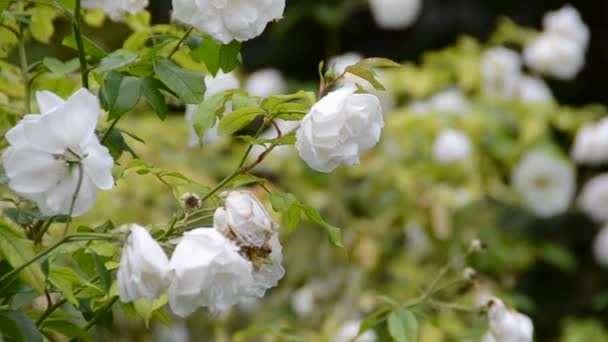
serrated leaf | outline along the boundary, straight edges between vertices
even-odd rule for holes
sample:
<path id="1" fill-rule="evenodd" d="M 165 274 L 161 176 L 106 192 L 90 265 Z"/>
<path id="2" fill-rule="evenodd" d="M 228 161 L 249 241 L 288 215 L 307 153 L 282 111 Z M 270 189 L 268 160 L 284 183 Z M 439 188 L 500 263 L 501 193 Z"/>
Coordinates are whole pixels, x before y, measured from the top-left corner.
<path id="1" fill-rule="evenodd" d="M 388 318 L 388 329 L 389 333 L 395 342 L 416 342 L 418 339 L 418 324 L 416 318 L 412 312 L 404 309 L 399 309 L 391 312 Z"/>
<path id="2" fill-rule="evenodd" d="M 131 51 L 124 49 L 118 49 L 103 58 L 95 69 L 95 72 L 100 73 L 104 73 L 108 71 L 122 68 L 134 63 L 138 60 L 138 55 Z"/>
<path id="3" fill-rule="evenodd" d="M 34 250 L 33 242 L 24 238 L 18 234 L 9 227 L 0 223 L 0 255 L 14 268 L 22 266 L 27 262 L 33 259 L 36 254 Z M 39 263 L 35 262 L 20 272 L 19 277 L 27 284 L 40 293 L 44 292 L 46 280 Z"/>
<path id="4" fill-rule="evenodd" d="M 200 104 L 203 100 L 205 91 L 204 74 L 184 69 L 178 66 L 172 61 L 165 59 L 158 58 L 154 60 L 154 70 L 159 79 L 171 90 L 180 97 L 181 100 L 188 104 Z"/>
<path id="5" fill-rule="evenodd" d="M 164 121 L 168 113 L 168 107 L 166 102 L 165 97 L 160 90 L 165 88 L 163 84 L 159 80 L 147 77 L 142 80 L 142 95 L 152 107 L 159 118 Z"/>
<path id="6" fill-rule="evenodd" d="M 68 321 L 55 319 L 50 319 L 44 321 L 42 329 L 46 330 L 50 330 L 72 339 L 76 339 L 80 341 L 94 341 L 90 332 Z"/>
<path id="7" fill-rule="evenodd" d="M 109 113 L 108 120 L 112 120 L 132 110 L 137 104 L 142 92 L 142 79 L 130 76 L 124 76 L 115 71 L 110 71 L 106 73 L 100 92 L 100 98 L 102 105 Z"/>
<path id="8" fill-rule="evenodd" d="M 343 248 L 342 237 L 341 229 L 330 224 L 325 221 L 318 212 L 317 210 L 307 205 L 301 204 L 300 208 L 301 208 L 309 219 L 323 227 L 326 231 L 329 239 L 331 243 L 337 247 Z"/>
<path id="9" fill-rule="evenodd" d="M 42 62 L 44 66 L 52 72 L 61 75 L 65 75 L 72 72 L 77 71 L 80 65 L 79 61 L 76 57 L 66 62 L 63 62 L 55 58 L 49 57 L 44 57 Z"/>
<path id="10" fill-rule="evenodd" d="M 10 310 L 0 310 L 0 340 L 8 342 L 42 342 L 43 338 L 36 326 L 29 317 L 21 312 Z"/>
<path id="11" fill-rule="evenodd" d="M 263 109 L 252 107 L 254 108 L 242 108 L 234 111 L 226 115 L 221 119 L 218 127 L 218 131 L 219 135 L 228 135 L 238 131 L 244 128 L 248 125 L 257 117 L 265 113 Z"/>

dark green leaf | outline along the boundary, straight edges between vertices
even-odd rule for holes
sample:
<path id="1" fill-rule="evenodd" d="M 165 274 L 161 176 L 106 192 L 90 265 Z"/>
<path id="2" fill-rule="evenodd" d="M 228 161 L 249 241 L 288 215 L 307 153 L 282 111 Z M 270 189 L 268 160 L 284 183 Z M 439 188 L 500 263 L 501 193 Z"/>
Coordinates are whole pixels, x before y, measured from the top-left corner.
<path id="1" fill-rule="evenodd" d="M 114 160 L 118 160 L 124 151 L 129 153 L 133 156 L 137 158 L 137 154 L 127 145 L 121 132 L 116 129 L 112 129 L 104 143 L 105 146 L 109 148 L 110 153 L 114 159 Z"/>
<path id="2" fill-rule="evenodd" d="M 174 92 L 187 104 L 200 104 L 203 100 L 205 91 L 204 74 L 184 69 L 178 66 L 172 61 L 165 59 L 158 58 L 154 60 L 154 69 L 157 76 L 168 88 Z"/>
<path id="3" fill-rule="evenodd" d="M 193 49 L 191 53 L 191 56 L 195 61 L 204 63 L 207 69 L 214 77 L 221 68 L 226 73 L 232 71 L 238 63 L 238 58 L 241 45 L 238 41 L 233 41 L 227 45 L 223 45 L 210 38 L 205 38 L 200 45 Z"/>
<path id="4" fill-rule="evenodd" d="M 54 331 L 60 334 L 70 338 L 85 341 L 93 341 L 92 335 L 86 330 L 70 322 L 63 320 L 54 320 L 53 319 L 44 321 L 42 329 Z"/>
<path id="5" fill-rule="evenodd" d="M 412 312 L 403 309 L 399 309 L 390 313 L 388 320 L 388 327 L 389 333 L 395 342 L 416 342 L 418 339 L 418 324 L 416 318 Z"/>
<path id="6" fill-rule="evenodd" d="M 95 262 L 96 270 L 97 268 L 97 273 L 101 282 L 101 284 L 107 295 L 109 292 L 112 284 L 112 280 L 108 271 L 104 263 L 104 261 L 99 255 L 89 248 L 88 251 L 92 256 Z"/>
<path id="7" fill-rule="evenodd" d="M 8 342 L 42 342 L 43 338 L 36 326 L 31 319 L 21 312 L 9 310 L 0 310 L 0 340 Z"/>
<path id="8" fill-rule="evenodd" d="M 165 120 L 168 113 L 168 108 L 167 104 L 165 100 L 165 96 L 160 92 L 160 89 L 165 89 L 164 85 L 159 80 L 152 78 L 144 78 L 142 81 L 142 94 L 147 101 L 152 107 L 155 111 L 157 115 L 161 120 Z"/>
<path id="9" fill-rule="evenodd" d="M 31 225 L 35 220 L 40 218 L 40 214 L 38 211 L 32 210 L 13 208 L 6 208 L 3 212 L 5 216 L 15 223 L 19 225 Z"/>
<path id="10" fill-rule="evenodd" d="M 228 44 L 221 46 L 219 56 L 219 64 L 221 69 L 226 73 L 227 73 L 235 69 L 239 62 L 239 54 L 241 47 L 241 43 L 237 41 L 233 41 Z"/>
<path id="11" fill-rule="evenodd" d="M 218 127 L 218 133 L 221 135 L 228 135 L 238 131 L 242 129 L 251 123 L 256 117 L 265 113 L 265 111 L 259 108 L 253 107 L 249 108 L 242 108 L 234 111 L 224 116 L 221 120 Z"/>
<path id="12" fill-rule="evenodd" d="M 104 50 L 91 40 L 83 35 L 83 46 L 86 54 L 90 55 L 96 59 L 100 59 L 104 58 L 107 54 Z M 68 35 L 63 39 L 62 44 L 75 50 L 77 50 L 77 46 L 74 38 L 72 35 Z"/>
<path id="13" fill-rule="evenodd" d="M 110 71 L 106 73 L 100 92 L 100 100 L 102 105 L 109 113 L 108 120 L 112 120 L 132 110 L 137 104 L 142 92 L 142 79 L 136 77 L 124 76 L 115 71 Z"/>

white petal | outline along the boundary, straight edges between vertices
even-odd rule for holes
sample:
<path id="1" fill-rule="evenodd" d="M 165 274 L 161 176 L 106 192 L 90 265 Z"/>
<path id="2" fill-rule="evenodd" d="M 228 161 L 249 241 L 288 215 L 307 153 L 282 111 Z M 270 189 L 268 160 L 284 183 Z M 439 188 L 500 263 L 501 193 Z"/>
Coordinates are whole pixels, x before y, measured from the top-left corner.
<path id="1" fill-rule="evenodd" d="M 27 148 L 8 149 L 3 156 L 3 160 L 5 171 L 9 179 L 9 185 L 14 191 L 22 193 L 38 193 L 46 191 L 50 188 L 58 183 L 61 178 L 65 175 L 66 169 L 63 162 L 57 160 L 51 155 L 45 152 L 25 147 Z"/>
<path id="2" fill-rule="evenodd" d="M 50 112 L 63 105 L 65 101 L 54 93 L 49 91 L 37 91 L 36 94 L 36 98 L 40 112 L 41 114 L 45 114 Z"/>
<path id="3" fill-rule="evenodd" d="M 89 143 L 84 152 L 86 156 L 82 163 L 86 174 L 90 177 L 97 187 L 104 190 L 108 190 L 112 188 L 114 184 L 114 180 L 111 173 L 114 162 L 107 148 L 103 146 L 95 139 Z"/>

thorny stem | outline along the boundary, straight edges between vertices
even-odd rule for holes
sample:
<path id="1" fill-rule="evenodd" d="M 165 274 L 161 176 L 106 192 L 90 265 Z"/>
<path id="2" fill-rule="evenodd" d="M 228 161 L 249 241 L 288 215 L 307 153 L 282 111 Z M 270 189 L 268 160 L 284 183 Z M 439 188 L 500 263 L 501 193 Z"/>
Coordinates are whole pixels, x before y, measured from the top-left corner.
<path id="1" fill-rule="evenodd" d="M 69 232 L 69 228 L 72 221 L 72 216 L 77 198 L 81 188 L 83 180 L 83 169 L 82 164 L 81 162 L 77 162 L 78 178 L 76 187 L 72 197 L 69 211 L 68 216 L 64 230 L 62 235 L 64 236 Z"/>
<path id="2" fill-rule="evenodd" d="M 74 37 L 77 47 L 79 58 L 81 73 L 82 83 L 84 88 L 89 88 L 88 75 L 89 74 L 88 69 L 84 47 L 81 29 L 81 0 L 76 0 L 75 2 L 74 17 L 72 21 L 72 26 Z"/>
<path id="3" fill-rule="evenodd" d="M 30 78 L 28 68 L 28 63 L 26 47 L 26 43 L 24 35 L 24 24 L 19 24 L 19 34 L 18 38 L 19 42 L 18 46 L 19 52 L 20 67 L 24 86 L 24 104 L 26 113 L 31 113 L 30 92 L 30 88 L 29 86 L 30 82 Z M 20 8 L 22 12 L 24 10 L 24 6 L 23 2 L 20 2 Z"/>
<path id="4" fill-rule="evenodd" d="M 182 37 L 180 39 L 176 45 L 167 57 L 169 59 L 177 52 L 183 43 L 189 36 L 191 32 L 192 32 L 194 28 L 191 25 L 186 31 Z"/>

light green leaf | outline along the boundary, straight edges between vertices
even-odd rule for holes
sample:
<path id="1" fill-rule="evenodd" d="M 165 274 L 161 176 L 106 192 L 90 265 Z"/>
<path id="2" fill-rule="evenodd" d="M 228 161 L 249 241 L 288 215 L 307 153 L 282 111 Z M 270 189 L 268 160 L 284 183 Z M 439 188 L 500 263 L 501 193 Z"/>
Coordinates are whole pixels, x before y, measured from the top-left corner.
<path id="1" fill-rule="evenodd" d="M 144 298 L 139 299 L 133 303 L 136 312 L 144 321 L 146 327 L 148 327 L 151 319 L 156 311 L 163 308 L 168 302 L 168 294 L 166 292 L 157 299 L 153 301 L 148 300 Z"/>
<path id="2" fill-rule="evenodd" d="M 138 55 L 131 51 L 124 49 L 120 49 L 111 53 L 102 59 L 99 64 L 95 69 L 95 72 L 100 73 L 104 73 L 108 71 L 122 68 L 134 63 L 138 60 Z"/>
<path id="3" fill-rule="evenodd" d="M 173 62 L 166 59 L 158 58 L 154 60 L 154 69 L 157 76 L 168 88 L 174 92 L 187 104 L 200 104 L 203 100 L 205 91 L 204 74 L 184 69 L 178 66 Z"/>
<path id="4" fill-rule="evenodd" d="M 300 207 L 304 212 L 309 219 L 323 227 L 326 231 L 329 239 L 332 244 L 338 247 L 343 248 L 341 229 L 330 224 L 325 221 L 318 212 L 317 210 L 309 206 L 302 204 L 301 203 Z"/>
<path id="5" fill-rule="evenodd" d="M 220 93 L 215 95 L 209 99 L 200 104 L 197 111 L 194 116 L 194 128 L 197 133 L 199 137 L 203 137 L 206 132 L 214 126 L 218 115 L 224 112 L 225 102 L 226 104 L 226 98 L 224 93 Z"/>
<path id="6" fill-rule="evenodd" d="M 390 313 L 388 320 L 388 327 L 389 333 L 395 342 L 416 342 L 418 339 L 418 323 L 414 314 L 410 311 L 402 309 L 398 309 Z"/>
<path id="7" fill-rule="evenodd" d="M 163 84 L 159 80 L 152 78 L 147 77 L 142 80 L 142 94 L 147 101 L 155 111 L 157 115 L 161 120 L 165 120 L 168 113 L 168 107 L 166 102 L 165 97 L 160 90 L 165 88 Z"/>
<path id="8" fill-rule="evenodd" d="M 8 342 L 42 342 L 43 338 L 36 326 L 31 319 L 21 312 L 9 310 L 0 310 L 0 340 Z"/>
<path id="9" fill-rule="evenodd" d="M 250 108 L 242 108 L 234 111 L 224 116 L 221 120 L 218 127 L 218 133 L 221 135 L 228 135 L 233 133 L 242 129 L 248 125 L 257 117 L 265 113 L 265 111 L 259 108 L 252 107 Z"/>
<path id="10" fill-rule="evenodd" d="M 47 67 L 51 72 L 61 75 L 65 75 L 72 72 L 77 71 L 80 65 L 79 61 L 76 57 L 66 62 L 63 62 L 55 58 L 49 57 L 43 57 L 43 65 Z"/>
<path id="11" fill-rule="evenodd" d="M 49 320 L 45 320 L 41 329 L 54 331 L 64 336 L 74 339 L 85 341 L 94 341 L 90 332 L 68 321 L 55 319 L 51 319 Z"/>
<path id="12" fill-rule="evenodd" d="M 241 45 L 238 41 L 234 41 L 226 45 L 223 45 L 210 38 L 205 38 L 200 45 L 192 50 L 191 55 L 192 59 L 195 61 L 204 63 L 208 71 L 214 76 L 215 76 L 221 68 L 226 73 L 227 73 L 233 70 L 238 63 L 238 57 Z"/>
<path id="13" fill-rule="evenodd" d="M 4 224 L 0 224 L 0 255 L 14 268 L 18 267 L 33 259 L 36 254 L 34 250 L 33 242 L 24 238 L 18 234 L 12 229 Z M 43 293 L 45 288 L 45 276 L 41 268 L 39 263 L 35 262 L 23 270 L 19 274 L 20 278 L 39 293 Z"/>

